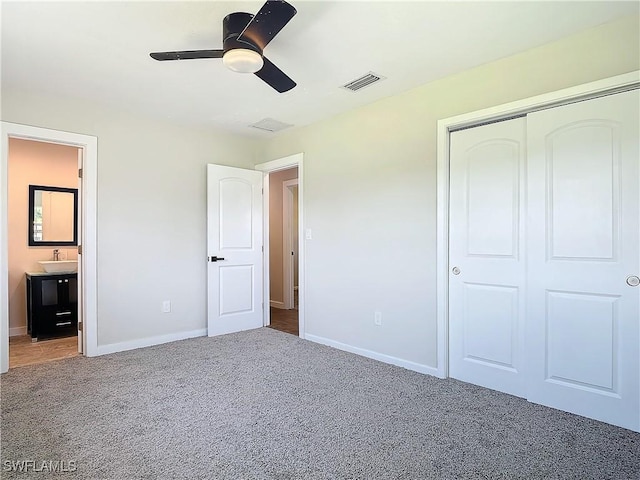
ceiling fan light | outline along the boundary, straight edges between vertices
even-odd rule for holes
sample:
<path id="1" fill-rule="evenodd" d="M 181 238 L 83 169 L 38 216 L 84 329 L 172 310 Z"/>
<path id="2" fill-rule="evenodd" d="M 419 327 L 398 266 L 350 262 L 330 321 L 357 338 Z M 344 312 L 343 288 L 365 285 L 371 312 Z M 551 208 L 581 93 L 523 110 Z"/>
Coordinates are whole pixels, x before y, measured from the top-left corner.
<path id="1" fill-rule="evenodd" d="M 233 49 L 226 52 L 223 57 L 223 64 L 232 71 L 243 73 L 254 73 L 259 71 L 263 66 L 264 62 L 262 56 L 258 53 L 252 50 L 239 48 L 237 49 Z"/>

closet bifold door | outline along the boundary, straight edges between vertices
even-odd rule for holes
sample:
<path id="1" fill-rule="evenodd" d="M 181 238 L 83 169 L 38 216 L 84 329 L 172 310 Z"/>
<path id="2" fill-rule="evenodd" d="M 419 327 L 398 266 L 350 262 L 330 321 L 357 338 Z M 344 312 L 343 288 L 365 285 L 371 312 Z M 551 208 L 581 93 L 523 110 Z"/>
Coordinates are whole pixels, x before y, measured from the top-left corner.
<path id="1" fill-rule="evenodd" d="M 639 92 L 635 90 L 528 114 L 527 229 L 527 398 L 532 401 L 638 431 L 640 427 L 639 350 L 640 288 L 627 279 L 640 275 L 639 150 Z"/>
<path id="2" fill-rule="evenodd" d="M 450 133 L 450 142 L 449 329 L 449 375 L 454 378 L 518 396 L 525 396 L 524 358 L 525 272 L 524 242 L 525 198 L 526 122 L 523 117 Z"/>

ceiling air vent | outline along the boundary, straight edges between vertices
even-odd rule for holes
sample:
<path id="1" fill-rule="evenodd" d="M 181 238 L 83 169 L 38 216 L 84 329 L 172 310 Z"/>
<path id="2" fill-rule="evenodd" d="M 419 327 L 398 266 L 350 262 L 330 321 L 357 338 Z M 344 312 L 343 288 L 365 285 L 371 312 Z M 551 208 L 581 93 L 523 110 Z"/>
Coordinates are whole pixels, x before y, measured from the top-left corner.
<path id="1" fill-rule="evenodd" d="M 370 72 L 363 76 L 352 81 L 340 87 L 354 92 L 386 78 L 386 77 Z"/>
<path id="2" fill-rule="evenodd" d="M 270 132 L 276 132 L 294 126 L 291 124 L 287 124 L 271 118 L 266 118 L 248 126 L 250 127 Z"/>

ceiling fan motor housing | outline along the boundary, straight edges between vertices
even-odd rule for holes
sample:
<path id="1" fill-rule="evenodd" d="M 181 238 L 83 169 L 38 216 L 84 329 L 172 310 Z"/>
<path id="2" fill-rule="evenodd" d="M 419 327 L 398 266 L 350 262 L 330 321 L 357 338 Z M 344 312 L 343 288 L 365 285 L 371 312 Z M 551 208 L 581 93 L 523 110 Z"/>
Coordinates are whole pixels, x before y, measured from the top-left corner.
<path id="1" fill-rule="evenodd" d="M 242 12 L 228 14 L 223 20 L 223 49 L 225 53 L 231 50 L 240 48 L 252 50 L 262 55 L 262 50 L 248 39 L 242 41 L 238 41 L 237 38 L 244 30 L 254 16 L 253 14 Z"/>
<path id="2" fill-rule="evenodd" d="M 295 82 L 267 58 L 263 56 L 263 51 L 268 44 L 297 13 L 295 8 L 284 0 L 267 0 L 255 15 L 244 12 L 237 12 L 227 15 L 223 20 L 223 49 L 191 50 L 155 52 L 150 53 L 151 58 L 160 61 L 194 59 L 222 59 L 223 64 L 231 70 L 241 73 L 251 73 L 255 75 L 279 93 L 287 92 L 296 86 Z"/>

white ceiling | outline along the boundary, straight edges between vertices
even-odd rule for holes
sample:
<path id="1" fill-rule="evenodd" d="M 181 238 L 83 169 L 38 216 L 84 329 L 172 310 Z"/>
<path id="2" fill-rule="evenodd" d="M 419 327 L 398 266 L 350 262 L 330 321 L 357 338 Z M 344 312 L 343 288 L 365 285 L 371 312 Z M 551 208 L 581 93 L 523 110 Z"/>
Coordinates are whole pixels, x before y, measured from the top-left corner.
<path id="1" fill-rule="evenodd" d="M 265 50 L 265 55 L 299 84 L 288 93 L 279 94 L 253 75 L 233 73 L 225 68 L 220 59 L 157 62 L 147 55 L 153 51 L 222 48 L 222 18 L 233 11 L 258 12 L 263 1 L 97 2 L 2 2 L 2 86 L 43 92 L 68 97 L 75 97 L 170 119 L 179 123 L 261 137 L 273 135 L 246 126 L 268 117 L 300 127 L 477 65 L 483 64 L 639 11 L 640 2 L 589 1 L 475 2 L 393 1 L 316 1 L 290 0 L 299 12 Z M 338 87 L 372 70 L 386 79 L 354 94 Z"/>

